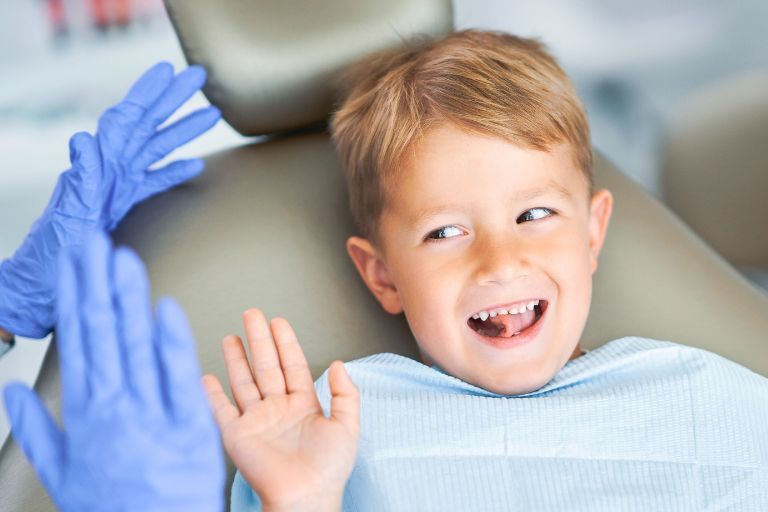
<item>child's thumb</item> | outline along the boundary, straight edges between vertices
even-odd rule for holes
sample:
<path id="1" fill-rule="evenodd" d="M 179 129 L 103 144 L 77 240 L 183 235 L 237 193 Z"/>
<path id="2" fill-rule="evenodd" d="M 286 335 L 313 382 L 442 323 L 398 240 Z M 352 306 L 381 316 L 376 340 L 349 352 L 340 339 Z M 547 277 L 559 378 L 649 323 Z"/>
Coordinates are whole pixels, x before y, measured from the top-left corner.
<path id="1" fill-rule="evenodd" d="M 356 435 L 359 435 L 359 416 L 360 412 L 359 397 L 359 391 L 351 379 L 342 361 L 338 360 L 332 363 L 329 368 L 329 382 L 331 394 L 331 409 L 330 413 L 332 418 L 342 423 Z"/>

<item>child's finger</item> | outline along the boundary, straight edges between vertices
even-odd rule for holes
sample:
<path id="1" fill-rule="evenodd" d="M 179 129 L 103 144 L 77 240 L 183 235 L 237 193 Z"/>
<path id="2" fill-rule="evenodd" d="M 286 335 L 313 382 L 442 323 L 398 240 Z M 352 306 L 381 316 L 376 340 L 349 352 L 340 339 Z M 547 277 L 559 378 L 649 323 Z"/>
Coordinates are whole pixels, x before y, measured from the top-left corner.
<path id="1" fill-rule="evenodd" d="M 261 396 L 253 377 L 242 342 L 241 338 L 233 335 L 225 337 L 222 341 L 222 345 L 229 384 L 236 402 L 240 410 L 244 412 L 249 406 L 260 401 Z"/>
<path id="2" fill-rule="evenodd" d="M 240 417 L 240 413 L 226 394 L 220 382 L 216 376 L 211 374 L 207 374 L 202 377 L 202 382 L 215 420 L 222 433 L 228 425 Z"/>
<path id="3" fill-rule="evenodd" d="M 346 426 L 355 436 L 359 436 L 360 409 L 359 396 L 359 391 L 351 379 L 342 361 L 334 361 L 329 368 L 329 383 L 331 394 L 331 417 Z"/>
<path id="4" fill-rule="evenodd" d="M 262 397 L 266 398 L 271 395 L 286 394 L 283 372 L 279 360 L 276 346 L 271 332 L 263 313 L 259 309 L 253 308 L 246 311 L 243 316 L 245 329 L 251 352 L 253 371 L 257 385 Z"/>
<path id="5" fill-rule="evenodd" d="M 314 386 L 312 377 L 305 356 L 294 331 L 286 319 L 278 317 L 273 319 L 271 323 L 272 330 L 275 335 L 278 352 L 286 384 L 287 392 L 291 393 L 299 391 L 304 392 L 311 392 L 314 396 Z"/>

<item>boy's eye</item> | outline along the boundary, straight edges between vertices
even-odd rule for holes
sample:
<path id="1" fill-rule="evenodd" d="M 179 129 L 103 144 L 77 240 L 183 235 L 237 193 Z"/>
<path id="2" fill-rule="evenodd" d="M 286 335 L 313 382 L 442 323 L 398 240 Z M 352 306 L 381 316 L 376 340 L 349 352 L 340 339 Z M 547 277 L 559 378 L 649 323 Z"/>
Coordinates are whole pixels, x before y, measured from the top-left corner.
<path id="1" fill-rule="evenodd" d="M 517 220 L 518 223 L 524 222 L 530 220 L 537 220 L 549 216 L 555 212 L 549 208 L 541 207 L 536 207 L 528 210 L 521 215 Z"/>
<path id="2" fill-rule="evenodd" d="M 442 239 L 451 238 L 462 234 L 462 230 L 455 226 L 449 225 L 437 229 L 429 233 L 425 238 L 426 241 L 432 241 Z M 545 207 L 536 207 L 526 211 L 517 219 L 517 223 L 533 220 L 537 220 L 548 217 L 555 214 L 555 211 Z"/>
<path id="3" fill-rule="evenodd" d="M 440 228 L 429 233 L 426 238 L 428 240 L 435 240 L 447 238 L 451 237 L 451 234 L 461 234 L 461 230 L 454 226 L 445 226 Z"/>

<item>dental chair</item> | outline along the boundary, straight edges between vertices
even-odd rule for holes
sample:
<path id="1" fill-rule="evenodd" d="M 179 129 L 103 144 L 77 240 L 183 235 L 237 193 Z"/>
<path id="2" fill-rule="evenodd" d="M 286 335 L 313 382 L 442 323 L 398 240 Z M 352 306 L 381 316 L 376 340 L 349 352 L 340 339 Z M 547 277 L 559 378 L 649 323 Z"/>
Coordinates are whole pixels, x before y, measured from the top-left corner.
<path id="1" fill-rule="evenodd" d="M 294 326 L 315 378 L 336 358 L 347 361 L 380 352 L 395 352 L 418 360 L 418 351 L 403 316 L 386 315 L 361 281 L 345 250 L 345 238 L 354 233 L 348 211 L 343 174 L 324 124 L 333 107 L 339 73 L 348 63 L 377 48 L 399 44 L 414 34 L 425 33 L 437 37 L 453 29 L 452 5 L 448 0 L 314 1 L 165 0 L 189 63 L 202 64 L 210 71 L 205 95 L 220 108 L 226 121 L 244 135 L 267 135 L 253 143 L 208 156 L 206 172 L 195 180 L 136 206 L 113 235 L 115 243 L 133 246 L 147 265 L 155 297 L 173 295 L 183 306 L 194 330 L 203 371 L 216 373 L 227 382 L 219 342 L 228 333 L 242 334 L 242 312 L 250 306 L 261 307 L 269 317 L 283 315 Z M 591 350 L 610 340 L 631 334 L 672 341 L 716 352 L 763 375 L 768 375 L 768 300 L 668 210 L 597 153 L 596 183 L 613 191 L 616 205 L 594 283 L 592 310 L 583 337 L 583 346 Z M 0 453 L 0 509 L 6 512 L 34 512 L 54 509 L 17 445 L 9 438 Z M 35 387 L 52 410 L 59 409 L 59 378 L 55 340 L 45 359 Z"/>
<path id="2" fill-rule="evenodd" d="M 688 102 L 678 120 L 672 127 L 663 151 L 663 192 L 665 203 L 720 254 L 768 294 L 768 143 L 768 71 L 750 73 L 720 81 L 699 90 Z"/>

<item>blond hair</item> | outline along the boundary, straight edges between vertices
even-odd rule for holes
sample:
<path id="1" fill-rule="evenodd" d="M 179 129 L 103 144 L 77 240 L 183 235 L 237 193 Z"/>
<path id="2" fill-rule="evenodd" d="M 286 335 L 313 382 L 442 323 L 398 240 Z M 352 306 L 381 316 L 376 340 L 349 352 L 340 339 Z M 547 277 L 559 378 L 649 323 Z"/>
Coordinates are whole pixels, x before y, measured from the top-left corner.
<path id="1" fill-rule="evenodd" d="M 567 143 L 571 145 L 575 165 L 582 170 L 587 181 L 590 197 L 594 190 L 590 134 L 585 112 L 568 77 L 540 42 L 496 31 L 465 30 L 452 33 L 436 41 L 423 37 L 412 39 L 403 47 L 373 53 L 349 67 L 340 79 L 340 100 L 330 122 L 331 135 L 346 175 L 350 210 L 356 228 L 376 246 L 379 241 L 378 224 L 400 167 L 418 142 L 431 127 L 448 122 L 475 133 L 496 136 L 522 147 L 546 151 L 554 144 Z"/>

